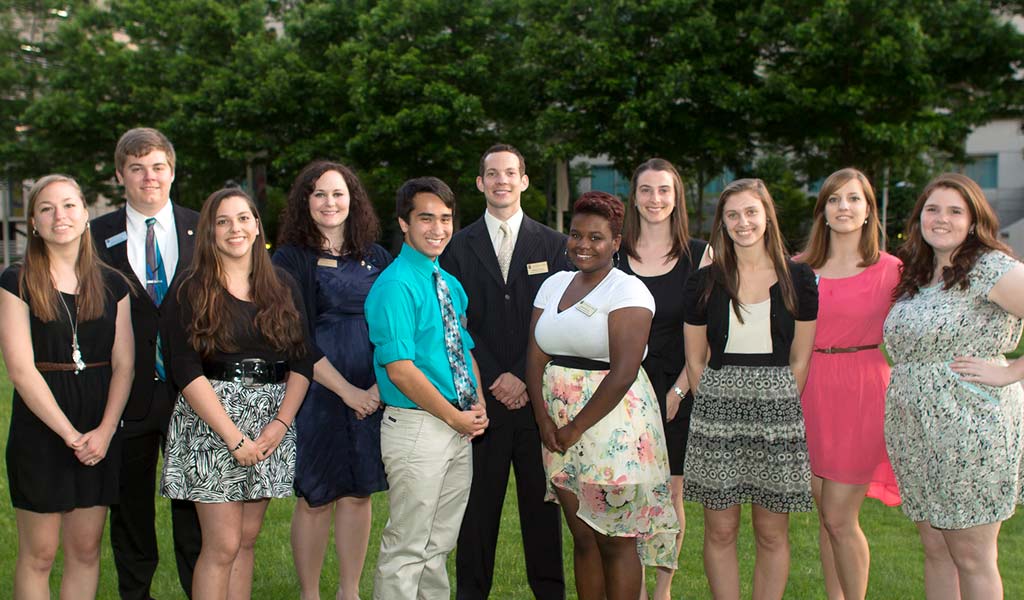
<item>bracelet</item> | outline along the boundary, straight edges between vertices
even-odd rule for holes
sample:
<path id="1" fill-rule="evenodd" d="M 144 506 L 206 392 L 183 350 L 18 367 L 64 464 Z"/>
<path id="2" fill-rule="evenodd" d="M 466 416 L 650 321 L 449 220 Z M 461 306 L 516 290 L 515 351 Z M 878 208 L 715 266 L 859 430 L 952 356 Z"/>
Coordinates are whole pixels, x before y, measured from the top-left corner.
<path id="1" fill-rule="evenodd" d="M 243 434 L 243 438 L 239 440 L 239 442 L 229 451 L 232 453 L 240 449 L 244 444 L 245 440 L 245 436 Z"/>
<path id="2" fill-rule="evenodd" d="M 275 417 L 271 420 L 276 421 L 277 421 L 283 425 L 287 429 L 285 430 L 290 429 L 290 426 L 281 419 L 277 417 Z"/>
<path id="3" fill-rule="evenodd" d="M 679 386 L 675 386 L 671 389 L 678 395 L 680 399 L 684 399 L 685 397 L 685 393 Z"/>

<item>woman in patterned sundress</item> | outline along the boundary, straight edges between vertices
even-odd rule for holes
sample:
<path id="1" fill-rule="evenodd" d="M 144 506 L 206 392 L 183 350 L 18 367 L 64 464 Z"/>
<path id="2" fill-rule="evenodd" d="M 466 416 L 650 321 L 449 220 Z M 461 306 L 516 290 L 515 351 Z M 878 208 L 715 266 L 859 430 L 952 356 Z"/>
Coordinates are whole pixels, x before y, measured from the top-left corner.
<path id="1" fill-rule="evenodd" d="M 790 261 L 786 255 L 771 196 L 761 179 L 741 179 L 728 184 L 720 196 L 712 226 L 713 263 L 692 275 L 687 284 L 684 334 L 687 374 L 695 396 L 687 453 L 684 466 L 684 498 L 704 505 L 704 562 L 707 579 L 715 598 L 739 598 L 740 588 L 736 547 L 742 503 L 751 503 L 757 550 L 752 591 L 755 598 L 782 598 L 789 573 L 788 513 L 812 510 L 810 474 L 800 397 L 807 375 L 817 316 L 817 293 L 813 271 L 807 265 Z"/>
<path id="2" fill-rule="evenodd" d="M 905 266 L 894 294 L 896 301 L 884 325 L 884 341 L 893 363 L 891 382 L 887 392 L 885 431 L 888 450 L 901 491 L 904 513 L 916 523 L 925 551 L 925 590 L 929 598 L 1002 598 L 1002 584 L 997 563 L 997 539 L 1001 522 L 1011 517 L 1021 498 L 1021 473 L 1024 439 L 1024 393 L 1019 382 L 1024 378 L 1024 359 L 1008 363 L 1002 354 L 1013 349 L 1020 339 L 1024 314 L 1024 265 L 1009 256 L 1011 250 L 998 240 L 999 224 L 977 183 L 960 174 L 949 173 L 938 176 L 925 187 L 908 220 L 906 242 L 899 252 Z"/>
<path id="3" fill-rule="evenodd" d="M 192 593 L 197 598 L 227 598 L 229 588 L 233 597 L 248 597 L 251 590 L 255 543 L 270 498 L 291 496 L 295 466 L 295 436 L 291 425 L 308 388 L 316 355 L 308 340 L 301 294 L 292 276 L 274 267 L 264 247 L 265 237 L 254 202 L 239 189 L 223 189 L 209 196 L 200 212 L 194 259 L 179 288 L 170 289 L 161 335 L 168 348 L 169 377 L 182 390 L 171 417 L 166 443 L 161 492 L 168 498 L 195 501 L 202 531 L 202 547 L 195 569 Z"/>
<path id="4" fill-rule="evenodd" d="M 669 567 L 675 564 L 678 521 L 670 498 L 668 458 L 657 398 L 641 365 L 654 312 L 654 300 L 644 284 L 612 266 L 621 238 L 623 207 L 621 200 L 603 192 L 587 192 L 576 201 L 566 252 L 579 272 L 557 272 L 542 285 L 535 300 L 527 362 L 527 388 L 542 441 L 549 496 L 560 503 L 574 541 L 574 570 L 579 599 L 637 600 L 642 587 L 641 564 Z"/>

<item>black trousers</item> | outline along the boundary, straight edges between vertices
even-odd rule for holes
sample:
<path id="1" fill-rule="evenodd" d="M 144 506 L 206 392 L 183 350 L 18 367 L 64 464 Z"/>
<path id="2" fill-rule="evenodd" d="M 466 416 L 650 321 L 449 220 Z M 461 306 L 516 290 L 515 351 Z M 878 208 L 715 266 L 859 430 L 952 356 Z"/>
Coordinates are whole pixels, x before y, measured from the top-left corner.
<path id="1" fill-rule="evenodd" d="M 539 434 L 530 414 L 529 423 L 515 415 L 510 423 L 491 429 L 473 442 L 473 477 L 469 499 L 458 539 L 456 562 L 457 600 L 479 600 L 487 598 L 491 590 L 501 515 L 511 467 L 515 469 L 519 519 L 525 557 L 527 581 L 535 597 L 540 600 L 565 600 L 565 587 L 562 560 L 560 508 L 556 504 L 544 502 L 546 483 L 542 460 Z"/>
<path id="2" fill-rule="evenodd" d="M 158 454 L 163 446 L 171 408 L 175 400 L 173 389 L 167 383 L 155 382 L 153 404 L 147 419 L 136 421 L 125 421 L 122 442 L 122 464 L 120 478 L 119 503 L 111 506 L 110 535 L 118 578 L 119 595 L 126 600 L 149 600 L 152 580 L 159 560 L 155 515 Z M 186 596 L 191 598 L 193 572 L 201 547 L 200 526 L 194 503 L 174 499 L 171 503 L 172 531 L 179 579 Z"/>

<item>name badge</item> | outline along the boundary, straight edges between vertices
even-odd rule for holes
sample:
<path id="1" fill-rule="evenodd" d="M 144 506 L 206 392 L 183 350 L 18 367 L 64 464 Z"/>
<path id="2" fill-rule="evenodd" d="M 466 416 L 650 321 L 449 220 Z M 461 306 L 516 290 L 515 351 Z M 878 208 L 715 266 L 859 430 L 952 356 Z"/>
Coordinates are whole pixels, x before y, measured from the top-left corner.
<path id="1" fill-rule="evenodd" d="M 589 317 L 596 313 L 597 311 L 596 307 L 593 306 L 582 300 L 575 305 L 575 309 Z"/>
<path id="2" fill-rule="evenodd" d="M 334 268 L 337 268 L 339 262 L 335 259 L 321 257 L 318 259 L 317 264 L 319 266 Z"/>
<path id="3" fill-rule="evenodd" d="M 549 272 L 549 268 L 546 261 L 540 261 L 542 262 L 529 263 L 527 266 L 528 275 L 533 275 L 547 273 Z"/>
<path id="4" fill-rule="evenodd" d="M 110 237 L 105 240 L 105 245 L 108 249 L 116 245 L 127 241 L 127 232 L 123 231 L 111 237 Z"/>

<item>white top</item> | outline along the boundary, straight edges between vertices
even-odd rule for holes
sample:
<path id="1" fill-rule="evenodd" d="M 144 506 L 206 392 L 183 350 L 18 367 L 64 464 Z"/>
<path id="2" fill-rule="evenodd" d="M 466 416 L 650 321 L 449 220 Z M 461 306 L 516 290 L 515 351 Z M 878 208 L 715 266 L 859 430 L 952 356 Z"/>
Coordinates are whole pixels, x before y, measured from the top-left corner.
<path id="1" fill-rule="evenodd" d="M 744 322 L 740 322 L 737 318 L 732 301 L 730 301 L 728 310 L 729 316 L 729 325 L 727 342 L 724 353 L 731 354 L 769 354 L 773 353 L 771 333 L 771 302 L 770 298 L 762 302 L 754 304 L 744 304 L 740 309 L 743 314 Z"/>
<path id="2" fill-rule="evenodd" d="M 172 202 L 167 202 L 161 210 L 154 216 L 157 220 L 154 226 L 155 240 L 162 257 L 168 286 L 173 279 L 176 271 L 179 253 Z M 146 223 L 147 217 L 126 203 L 126 215 L 127 253 L 130 266 L 145 290 L 146 284 L 145 246 L 147 228 Z"/>
<path id="3" fill-rule="evenodd" d="M 655 302 L 647 287 L 637 278 L 613 268 L 605 278 L 581 300 L 560 313 L 557 306 L 576 273 L 569 271 L 561 271 L 549 277 L 542 285 L 534 301 L 534 306 L 544 310 L 535 328 L 535 338 L 542 351 L 549 355 L 569 356 L 609 362 L 608 314 L 618 309 L 632 307 L 641 307 L 655 313 Z"/>
<path id="4" fill-rule="evenodd" d="M 485 210 L 484 219 L 496 256 L 498 255 L 501 246 L 502 238 L 502 234 L 500 228 L 502 221 L 489 212 Z M 524 215 L 523 211 L 520 209 L 506 221 L 510 227 L 512 248 L 514 248 L 518 237 L 518 233 L 522 224 Z"/>

